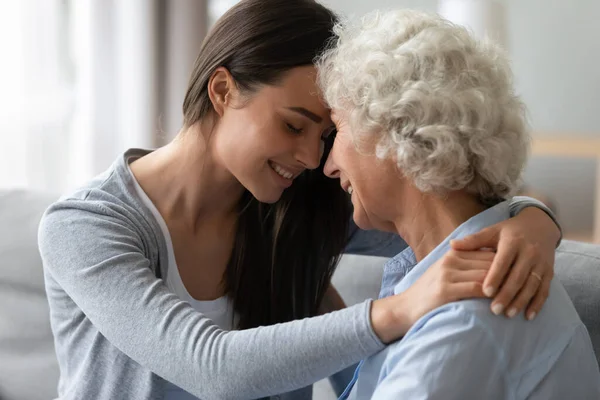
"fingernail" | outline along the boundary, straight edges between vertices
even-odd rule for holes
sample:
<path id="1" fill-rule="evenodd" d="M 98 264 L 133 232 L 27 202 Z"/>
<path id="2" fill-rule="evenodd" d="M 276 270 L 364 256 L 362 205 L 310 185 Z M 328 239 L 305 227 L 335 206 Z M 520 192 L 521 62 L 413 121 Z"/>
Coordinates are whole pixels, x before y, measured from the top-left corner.
<path id="1" fill-rule="evenodd" d="M 528 314 L 528 320 L 533 320 L 536 316 L 536 312 L 532 312 Z"/>
<path id="2" fill-rule="evenodd" d="M 510 318 L 513 318 L 517 313 L 517 312 L 516 308 L 512 308 L 507 312 L 507 316 Z"/>
<path id="3" fill-rule="evenodd" d="M 503 305 L 498 303 L 499 304 L 494 304 L 492 307 L 492 312 L 496 315 L 500 315 L 502 312 L 504 308 L 504 306 Z"/>
<path id="4" fill-rule="evenodd" d="M 487 286 L 483 288 L 483 292 L 487 297 L 491 297 L 494 295 L 495 291 L 494 287 L 490 286 Z"/>

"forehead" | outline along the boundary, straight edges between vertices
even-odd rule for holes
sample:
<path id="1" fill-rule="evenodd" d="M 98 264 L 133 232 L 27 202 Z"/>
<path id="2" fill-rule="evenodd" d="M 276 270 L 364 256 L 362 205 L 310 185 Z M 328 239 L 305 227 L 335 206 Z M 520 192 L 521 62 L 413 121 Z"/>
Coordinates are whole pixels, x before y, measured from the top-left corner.
<path id="1" fill-rule="evenodd" d="M 317 76 L 317 71 L 315 67 L 310 65 L 308 66 L 302 66 L 293 68 L 287 71 L 282 74 L 282 78 L 278 86 L 284 88 L 284 87 L 291 88 L 303 88 L 308 89 L 308 87 L 318 90 L 316 82 Z"/>
<path id="2" fill-rule="evenodd" d="M 297 106 L 306 106 L 310 105 L 315 111 L 319 111 L 319 115 L 326 114 L 329 118 L 329 111 L 322 99 L 321 92 L 317 84 L 317 73 L 314 66 L 303 66 L 290 69 L 285 73 L 277 84 L 265 87 L 263 91 L 265 95 L 269 96 L 275 101 Z"/>
<path id="3" fill-rule="evenodd" d="M 331 110 L 331 118 L 337 129 L 336 141 L 344 142 L 345 144 L 352 143 L 353 147 L 362 153 L 371 154 L 375 154 L 379 141 L 384 138 L 385 132 L 383 129 L 363 130 L 351 123 L 349 110 L 335 108 Z"/>

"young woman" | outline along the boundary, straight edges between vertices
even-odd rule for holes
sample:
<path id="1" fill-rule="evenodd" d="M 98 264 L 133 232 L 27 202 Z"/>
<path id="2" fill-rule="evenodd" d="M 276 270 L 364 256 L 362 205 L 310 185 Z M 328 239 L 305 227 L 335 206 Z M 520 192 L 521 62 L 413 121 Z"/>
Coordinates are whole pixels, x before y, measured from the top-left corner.
<path id="1" fill-rule="evenodd" d="M 383 345 L 401 337 L 419 316 L 404 314 L 417 301 L 428 310 L 463 297 L 482 296 L 480 282 L 440 282 L 446 289 L 437 294 L 401 295 L 364 303 L 322 316 L 324 297 L 336 298 L 329 281 L 346 242 L 350 213 L 347 195 L 321 172 L 324 141 L 333 128 L 328 111 L 319 99 L 312 62 L 329 41 L 335 16 L 313 0 L 250 0 L 240 2 L 217 23 L 200 49 L 184 104 L 184 127 L 172 143 L 155 151 L 132 149 L 119 158 L 107 172 L 50 207 L 41 222 L 39 238 L 61 374 L 59 399 L 183 399 L 193 395 L 202 399 L 251 399 L 299 389 L 349 366 L 382 349 Z M 501 242 L 493 241 L 486 247 L 497 247 L 510 240 L 517 258 L 513 269 L 527 275 L 533 266 L 552 272 L 551 259 L 559 233 L 551 219 L 536 209 L 499 226 Z M 461 270 L 478 264 L 476 252 L 461 252 L 450 265 Z M 523 283 L 511 275 L 503 287 L 523 288 Z M 527 254 L 536 245 L 548 250 L 540 257 Z M 310 389 L 289 396 L 307 399 Z M 510 267 L 512 261 L 500 258 L 502 267 Z M 542 240 L 535 231 L 549 232 Z"/>

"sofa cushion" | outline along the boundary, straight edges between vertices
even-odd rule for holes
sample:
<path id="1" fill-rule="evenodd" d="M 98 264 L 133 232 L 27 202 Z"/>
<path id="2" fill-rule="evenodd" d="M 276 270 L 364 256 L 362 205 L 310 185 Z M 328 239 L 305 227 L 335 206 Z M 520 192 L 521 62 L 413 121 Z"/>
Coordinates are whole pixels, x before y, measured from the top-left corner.
<path id="1" fill-rule="evenodd" d="M 0 191 L 0 392 L 0 399 L 7 400 L 27 399 L 31 400 L 56 398 L 57 394 L 58 371 L 49 319 L 49 312 L 45 294 L 42 266 L 37 246 L 37 228 L 43 212 L 57 196 L 27 191 Z"/>
<path id="2" fill-rule="evenodd" d="M 580 317 L 588 329 L 597 358 L 600 365 L 600 245 L 564 240 L 556 253 L 555 273 L 558 278 L 566 289 Z"/>
<path id="3" fill-rule="evenodd" d="M 332 282 L 348 306 L 356 304 L 361 302 L 368 298 L 374 299 L 378 298 L 381 285 L 384 264 L 389 260 L 385 257 L 383 257 L 349 254 L 344 254 L 341 258 L 337 269 L 332 279 Z"/>

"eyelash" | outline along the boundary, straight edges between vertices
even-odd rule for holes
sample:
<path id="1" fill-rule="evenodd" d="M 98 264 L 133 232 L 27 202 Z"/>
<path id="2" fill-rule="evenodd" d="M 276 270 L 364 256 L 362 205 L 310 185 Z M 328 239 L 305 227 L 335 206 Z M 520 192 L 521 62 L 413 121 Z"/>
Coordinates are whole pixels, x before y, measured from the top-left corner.
<path id="1" fill-rule="evenodd" d="M 322 136 L 321 140 L 324 142 L 334 139 L 337 133 L 337 129 L 335 128 L 331 128 L 327 133 Z M 303 129 L 294 127 L 291 123 L 286 123 L 286 126 L 289 131 L 294 134 L 298 135 L 302 133 Z"/>
<path id="2" fill-rule="evenodd" d="M 301 134 L 303 130 L 301 129 L 299 129 L 288 123 L 286 123 L 287 128 L 291 133 L 296 134 Z"/>

